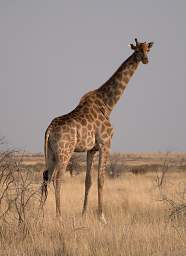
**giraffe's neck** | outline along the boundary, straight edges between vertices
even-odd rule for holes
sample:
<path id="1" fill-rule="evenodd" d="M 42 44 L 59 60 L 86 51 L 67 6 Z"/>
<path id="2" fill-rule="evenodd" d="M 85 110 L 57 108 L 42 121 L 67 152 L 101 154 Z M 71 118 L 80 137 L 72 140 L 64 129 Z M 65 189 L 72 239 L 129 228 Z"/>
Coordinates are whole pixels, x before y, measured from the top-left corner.
<path id="1" fill-rule="evenodd" d="M 132 54 L 119 68 L 108 81 L 99 88 L 98 89 L 99 94 L 104 104 L 106 114 L 109 115 L 111 112 L 113 108 L 122 95 L 130 79 L 134 73 L 138 66 L 139 62 L 136 58 L 135 54 Z"/>

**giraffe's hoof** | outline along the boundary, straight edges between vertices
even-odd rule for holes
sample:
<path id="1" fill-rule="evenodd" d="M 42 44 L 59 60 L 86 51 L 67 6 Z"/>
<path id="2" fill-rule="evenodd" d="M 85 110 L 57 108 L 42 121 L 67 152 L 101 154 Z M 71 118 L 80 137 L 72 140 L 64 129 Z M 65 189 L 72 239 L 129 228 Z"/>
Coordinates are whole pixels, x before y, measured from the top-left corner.
<path id="1" fill-rule="evenodd" d="M 107 223 L 106 219 L 103 213 L 99 216 L 99 220 L 102 224 L 106 225 Z"/>

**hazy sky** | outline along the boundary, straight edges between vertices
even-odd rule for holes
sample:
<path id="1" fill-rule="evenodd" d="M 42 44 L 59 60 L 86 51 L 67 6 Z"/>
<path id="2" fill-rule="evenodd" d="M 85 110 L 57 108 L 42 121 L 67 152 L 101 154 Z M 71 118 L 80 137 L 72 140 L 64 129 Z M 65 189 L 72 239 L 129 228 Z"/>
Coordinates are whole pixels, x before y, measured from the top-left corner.
<path id="1" fill-rule="evenodd" d="M 55 117 L 69 112 L 77 105 L 81 96 L 88 91 L 96 88 L 106 81 L 126 58 L 132 53 L 128 46 L 137 37 L 142 41 L 154 41 L 154 45 L 149 56 L 149 64 L 140 66 L 130 81 L 124 94 L 112 113 L 111 118 L 115 132 L 112 145 L 112 151 L 186 151 L 186 32 L 185 28 L 186 20 L 186 1 L 160 0 L 153 1 L 149 0 L 131 1 L 123 0 L 96 0 L 92 1 L 84 0 L 68 1 L 58 0 L 0 0 L 0 7 L 0 137 L 5 136 L 9 144 L 16 148 L 33 152 L 43 152 L 44 132 L 51 120 Z"/>

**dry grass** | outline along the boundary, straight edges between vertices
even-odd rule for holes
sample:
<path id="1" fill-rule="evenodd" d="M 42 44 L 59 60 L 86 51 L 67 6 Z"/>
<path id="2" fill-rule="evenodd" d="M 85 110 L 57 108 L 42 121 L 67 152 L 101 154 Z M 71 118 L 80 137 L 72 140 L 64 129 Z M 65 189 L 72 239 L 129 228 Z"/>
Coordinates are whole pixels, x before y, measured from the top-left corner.
<path id="1" fill-rule="evenodd" d="M 81 214 L 81 209 L 83 201 L 84 185 L 84 174 L 71 178 L 67 175 L 63 187 L 62 195 L 63 199 L 63 210 L 62 223 L 55 218 L 55 212 L 54 195 L 52 185 L 50 186 L 48 199 L 45 207 L 44 218 L 39 218 L 37 223 L 32 218 L 27 224 L 26 232 L 14 222 L 8 224 L 4 223 L 0 223 L 0 256 L 9 255 L 13 256 L 30 255 L 69 255 L 80 256 L 89 255 L 112 255 L 133 256 L 158 255 L 179 256 L 186 255 L 186 223 L 183 215 L 171 221 L 168 216 L 169 213 L 166 205 L 159 201 L 159 194 L 153 183 L 155 174 L 150 173 L 138 176 L 128 173 L 124 173 L 120 178 L 114 179 L 106 179 L 104 191 L 105 199 L 105 214 L 108 221 L 108 225 L 102 225 L 97 219 L 96 213 L 97 205 L 97 200 L 96 177 L 94 177 L 94 184 L 91 190 L 89 208 L 86 219 L 82 219 Z M 169 184 L 174 183 L 174 185 L 168 188 L 173 195 L 181 181 L 186 180 L 186 175 L 183 171 L 179 173 L 172 173 L 168 175 Z M 35 211 L 34 207 L 30 207 L 30 211 Z"/>

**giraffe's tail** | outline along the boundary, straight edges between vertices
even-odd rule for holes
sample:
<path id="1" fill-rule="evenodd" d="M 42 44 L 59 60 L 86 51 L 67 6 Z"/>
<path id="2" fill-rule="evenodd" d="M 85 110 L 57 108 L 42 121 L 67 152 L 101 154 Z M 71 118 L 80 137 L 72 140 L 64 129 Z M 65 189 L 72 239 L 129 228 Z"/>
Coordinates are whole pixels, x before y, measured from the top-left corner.
<path id="1" fill-rule="evenodd" d="M 46 201 L 48 194 L 47 184 L 47 180 L 45 180 L 45 177 L 48 176 L 48 170 L 45 170 L 43 173 L 43 181 L 41 187 L 41 198 L 40 205 L 42 209 Z"/>
<path id="2" fill-rule="evenodd" d="M 48 192 L 47 187 L 47 183 L 49 178 L 48 171 L 48 141 L 50 130 L 49 128 L 48 128 L 45 133 L 44 150 L 45 162 L 46 168 L 43 173 L 43 181 L 41 187 L 41 206 L 43 207 L 44 204 L 47 198 Z"/>
<path id="3" fill-rule="evenodd" d="M 48 158 L 48 140 L 50 131 L 49 127 L 48 127 L 45 133 L 44 149 L 45 162 L 46 168 L 47 170 L 48 167 L 48 163 L 47 165 L 48 161 L 47 162 Z"/>

